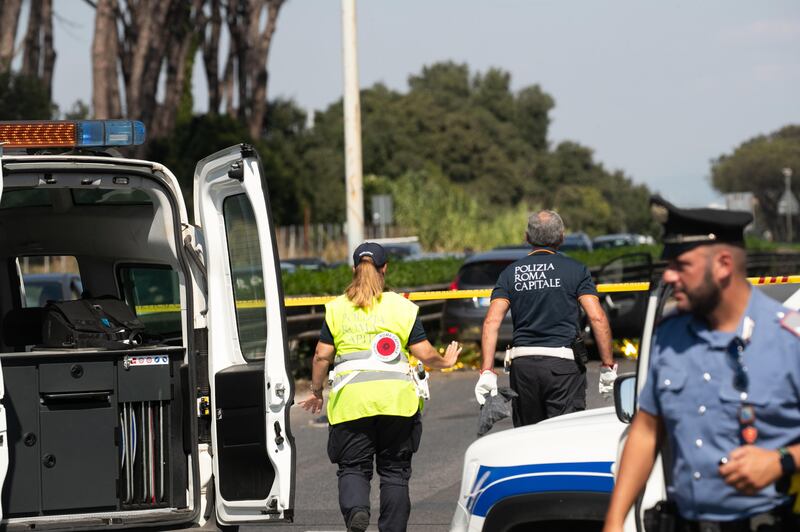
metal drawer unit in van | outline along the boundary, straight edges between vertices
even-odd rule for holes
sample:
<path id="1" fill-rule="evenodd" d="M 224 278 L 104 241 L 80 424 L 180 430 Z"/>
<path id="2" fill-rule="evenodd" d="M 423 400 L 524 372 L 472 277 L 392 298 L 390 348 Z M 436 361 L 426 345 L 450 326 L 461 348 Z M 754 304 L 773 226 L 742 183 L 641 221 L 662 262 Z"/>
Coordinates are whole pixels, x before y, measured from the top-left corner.
<path id="1" fill-rule="evenodd" d="M 180 381 L 183 348 L 159 347 L 126 352 L 36 352 L 3 356 L 8 416 L 8 434 L 12 463 L 3 492 L 3 505 L 6 515 L 24 517 L 53 513 L 155 508 L 186 503 L 184 487 L 188 476 L 184 459 L 181 402 L 172 400 L 184 385 Z"/>

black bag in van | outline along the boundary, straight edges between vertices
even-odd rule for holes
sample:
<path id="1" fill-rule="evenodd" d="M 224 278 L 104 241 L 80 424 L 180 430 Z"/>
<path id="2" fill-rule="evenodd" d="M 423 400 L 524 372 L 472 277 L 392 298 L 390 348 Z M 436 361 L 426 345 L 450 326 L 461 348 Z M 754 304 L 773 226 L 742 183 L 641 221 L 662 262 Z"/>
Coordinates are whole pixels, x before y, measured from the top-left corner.
<path id="1" fill-rule="evenodd" d="M 104 297 L 69 301 L 49 301 L 45 307 L 42 329 L 42 346 L 56 348 L 90 348 L 127 349 L 141 344 L 144 326 L 131 309 L 124 301 L 111 297 Z"/>

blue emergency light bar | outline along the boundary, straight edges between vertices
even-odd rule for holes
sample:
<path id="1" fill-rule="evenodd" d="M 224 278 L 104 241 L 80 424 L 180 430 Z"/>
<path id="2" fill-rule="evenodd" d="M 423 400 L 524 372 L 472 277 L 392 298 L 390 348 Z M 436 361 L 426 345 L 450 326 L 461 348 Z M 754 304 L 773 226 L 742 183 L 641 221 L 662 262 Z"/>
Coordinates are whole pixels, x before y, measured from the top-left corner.
<path id="1" fill-rule="evenodd" d="M 144 124 L 140 121 L 124 120 L 81 120 L 79 121 L 0 121 L 0 144 L 10 148 L 37 148 L 60 147 L 74 148 L 87 147 L 110 147 L 142 145 L 146 136 Z"/>

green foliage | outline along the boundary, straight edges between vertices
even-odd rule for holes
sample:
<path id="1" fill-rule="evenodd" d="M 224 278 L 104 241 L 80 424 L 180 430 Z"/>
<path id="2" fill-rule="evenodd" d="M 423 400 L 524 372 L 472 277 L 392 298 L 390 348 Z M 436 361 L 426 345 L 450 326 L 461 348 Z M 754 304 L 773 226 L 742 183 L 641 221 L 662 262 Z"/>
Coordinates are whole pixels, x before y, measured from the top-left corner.
<path id="1" fill-rule="evenodd" d="M 75 101 L 69 109 L 63 113 L 63 118 L 66 120 L 81 120 L 88 119 L 91 115 L 91 110 L 88 104 L 79 99 Z"/>
<path id="2" fill-rule="evenodd" d="M 649 191 L 643 186 L 636 186 L 620 172 L 611 173 L 594 161 L 591 149 L 572 142 L 561 143 L 552 151 L 548 149 L 547 132 L 554 99 L 536 85 L 512 92 L 510 74 L 497 68 L 472 75 L 466 65 L 447 62 L 424 67 L 420 73 L 409 77 L 409 92 L 402 94 L 378 84 L 361 92 L 364 173 L 382 176 L 390 182 L 401 181 L 411 174 L 422 173 L 431 178 L 430 184 L 417 178 L 416 189 L 403 184 L 397 186 L 404 194 L 395 196 L 395 209 L 408 211 L 407 219 L 425 216 L 424 209 L 438 200 L 414 198 L 420 195 L 440 196 L 444 186 L 442 180 L 457 185 L 446 190 L 451 200 L 438 207 L 438 214 L 446 216 L 449 208 L 499 213 L 531 205 L 548 207 L 565 205 L 565 198 L 574 198 L 576 193 L 594 189 L 589 199 L 581 199 L 582 205 L 589 205 L 603 216 L 584 216 L 567 222 L 571 228 L 596 234 L 620 231 L 654 233 L 647 202 Z M 341 101 L 316 114 L 310 137 L 313 173 L 321 183 L 339 176 L 335 186 L 316 193 L 311 198 L 314 216 L 323 212 L 344 217 L 330 208 L 330 197 L 343 197 L 342 167 L 343 134 Z M 435 232 L 422 239 L 437 246 L 452 249 L 446 240 L 463 248 L 462 227 L 453 233 L 449 221 L 445 220 L 439 230 L 424 222 L 414 224 Z M 464 210 L 459 210 L 462 225 L 471 224 L 475 217 L 464 217 Z M 611 212 L 607 205 L 626 205 L 618 212 Z M 418 207 L 403 207 L 408 201 Z M 369 192 L 364 198 L 369 205 Z"/>
<path id="3" fill-rule="evenodd" d="M 424 247 L 441 250 L 482 249 L 521 240 L 530 209 L 558 207 L 570 229 L 595 234 L 626 231 L 654 234 L 656 229 L 649 215 L 647 187 L 634 184 L 620 172 L 609 172 L 593 159 L 592 150 L 573 142 L 563 142 L 551 150 L 546 137 L 555 100 L 536 84 L 513 92 L 511 74 L 497 68 L 472 74 L 467 65 L 446 62 L 427 66 L 409 78 L 409 87 L 405 94 L 377 84 L 361 92 L 362 139 L 366 213 L 374 193 L 393 194 L 397 223 L 420 235 Z M 342 221 L 345 217 L 343 110 L 341 100 L 314 114 L 313 126 L 309 128 L 306 113 L 291 101 L 277 100 L 269 104 L 262 138 L 253 140 L 264 162 L 274 216 L 278 225 Z M 246 128 L 231 118 L 212 115 L 186 118 L 182 112 L 173 138 L 152 142 L 149 156 L 168 165 L 188 190 L 195 161 L 218 149 L 247 138 Z"/>
<path id="4" fill-rule="evenodd" d="M 452 282 L 463 260 L 455 258 L 443 258 L 404 262 L 402 261 L 391 262 L 387 271 L 386 282 L 388 289 L 399 289 Z M 287 296 L 294 295 L 340 295 L 352 279 L 352 269 L 345 264 L 336 268 L 316 271 L 302 269 L 282 276 L 284 292 Z"/>
<path id="5" fill-rule="evenodd" d="M 395 199 L 395 216 L 397 223 L 418 236 L 424 248 L 435 250 L 485 249 L 514 242 L 522 242 L 529 212 L 527 206 L 520 204 L 515 207 L 496 208 L 488 202 L 480 202 L 462 188 L 446 179 L 435 166 L 428 172 L 410 172 L 393 181 L 384 179 L 383 181 Z M 372 177 L 371 186 L 377 186 L 378 178 Z"/>
<path id="6" fill-rule="evenodd" d="M 226 115 L 207 114 L 193 117 L 187 122 L 178 122 L 175 131 L 170 136 L 149 141 L 147 145 L 147 158 L 162 163 L 175 174 L 186 198 L 192 198 L 194 172 L 197 162 L 209 155 L 232 145 L 250 141 L 246 126 Z"/>
<path id="7" fill-rule="evenodd" d="M 712 162 L 712 173 L 711 178 L 714 188 L 723 193 L 734 192 L 752 192 L 757 200 L 757 224 L 764 228 L 769 229 L 775 237 L 786 238 L 785 217 L 778 214 L 778 202 L 784 190 L 784 177 L 782 171 L 786 167 L 794 169 L 795 173 L 800 173 L 800 125 L 789 125 L 768 135 L 757 136 L 744 142 L 730 154 L 722 155 Z M 791 191 L 797 196 L 800 192 L 800 179 L 794 178 Z M 793 234 L 798 235 L 798 217 L 794 217 Z"/>
<path id="8" fill-rule="evenodd" d="M 564 185 L 557 190 L 553 201 L 555 208 L 566 222 L 568 228 L 578 228 L 590 234 L 598 234 L 604 232 L 606 228 L 613 224 L 614 214 L 611 207 L 603 197 L 601 191 L 593 187 L 582 185 Z"/>
<path id="9" fill-rule="evenodd" d="M 54 115 L 54 110 L 50 101 L 47 89 L 39 79 L 25 76 L 11 72 L 0 73 L 0 120 L 44 120 L 51 119 Z"/>

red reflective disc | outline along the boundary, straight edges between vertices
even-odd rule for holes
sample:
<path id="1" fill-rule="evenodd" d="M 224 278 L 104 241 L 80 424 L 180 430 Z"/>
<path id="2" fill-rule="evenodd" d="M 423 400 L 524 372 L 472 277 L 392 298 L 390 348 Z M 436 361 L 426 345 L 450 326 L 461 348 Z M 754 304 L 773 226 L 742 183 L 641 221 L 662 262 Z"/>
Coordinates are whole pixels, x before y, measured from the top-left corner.
<path id="1" fill-rule="evenodd" d="M 742 438 L 745 443 L 749 444 L 753 444 L 756 440 L 758 436 L 758 432 L 756 428 L 752 426 L 748 426 L 743 428 L 741 432 Z"/>
<path id="2" fill-rule="evenodd" d="M 390 338 L 384 338 L 378 342 L 377 350 L 380 355 L 387 356 L 392 354 L 396 350 L 396 345 L 394 341 Z"/>

